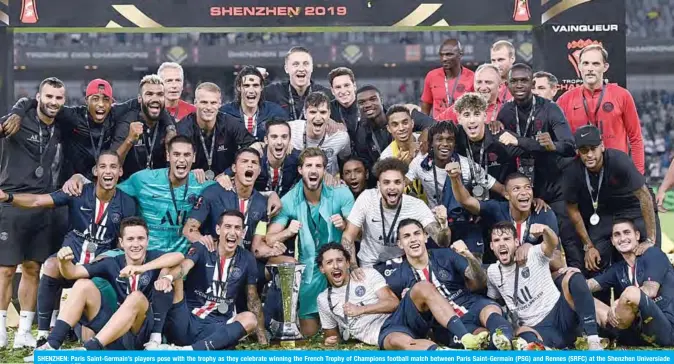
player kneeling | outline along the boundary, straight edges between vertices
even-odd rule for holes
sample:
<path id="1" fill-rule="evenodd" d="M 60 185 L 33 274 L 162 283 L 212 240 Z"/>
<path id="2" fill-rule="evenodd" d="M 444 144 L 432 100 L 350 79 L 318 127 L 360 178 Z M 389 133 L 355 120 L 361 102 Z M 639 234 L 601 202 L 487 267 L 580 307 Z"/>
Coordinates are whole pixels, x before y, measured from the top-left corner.
<path id="1" fill-rule="evenodd" d="M 151 304 L 154 282 L 171 267 L 180 263 L 184 257 L 181 253 L 167 253 L 147 250 L 148 238 L 148 229 L 144 220 L 136 217 L 122 219 L 120 226 L 120 246 L 124 251 L 124 255 L 99 260 L 89 264 L 77 265 L 73 264 L 74 255 L 71 247 L 63 247 L 57 254 L 60 273 L 66 279 L 76 280 L 59 314 L 56 324 L 47 339 L 47 343 L 35 350 L 56 350 L 60 348 L 67 334 L 77 322 L 94 331 L 97 335 L 84 343 L 85 350 L 139 350 L 148 340 L 153 327 L 153 308 Z M 99 290 L 89 278 L 101 277 L 111 284 L 117 295 L 119 308 L 109 307 L 102 298 Z M 32 356 L 25 359 L 32 362 Z"/>
<path id="2" fill-rule="evenodd" d="M 216 251 L 211 252 L 199 242 L 193 244 L 184 260 L 166 276 L 157 282 L 155 291 L 157 306 L 161 306 L 160 312 L 168 312 L 155 321 L 155 331 L 160 326 L 165 326 L 164 332 L 169 342 L 177 345 L 160 345 L 159 340 L 145 347 L 149 350 L 219 350 L 232 348 L 245 336 L 257 330 L 258 342 L 267 345 L 267 340 L 265 334 L 262 307 L 257 291 L 257 262 L 252 253 L 241 246 L 244 235 L 244 215 L 237 210 L 229 210 L 222 214 L 216 227 L 216 233 L 219 237 Z M 241 302 L 244 297 L 248 307 L 242 307 Z M 246 308 L 248 312 L 237 312 Z M 171 284 L 175 285 L 173 294 Z"/>

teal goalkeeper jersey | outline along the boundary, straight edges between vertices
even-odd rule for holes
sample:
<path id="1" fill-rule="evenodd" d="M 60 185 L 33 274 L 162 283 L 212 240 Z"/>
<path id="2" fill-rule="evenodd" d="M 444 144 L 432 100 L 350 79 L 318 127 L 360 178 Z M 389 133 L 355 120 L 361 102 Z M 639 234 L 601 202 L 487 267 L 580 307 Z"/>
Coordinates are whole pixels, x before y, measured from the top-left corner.
<path id="1" fill-rule="evenodd" d="M 190 243 L 182 234 L 183 227 L 194 205 L 205 188 L 215 183 L 214 181 L 207 181 L 203 184 L 198 183 L 193 173 L 189 174 L 188 183 L 173 189 L 173 198 L 169 187 L 168 169 L 143 170 L 135 173 L 128 179 L 118 186 L 120 190 L 135 198 L 138 204 L 140 213 L 147 223 L 149 228 L 149 241 L 148 250 L 160 250 L 166 252 L 176 252 L 187 253 Z"/>

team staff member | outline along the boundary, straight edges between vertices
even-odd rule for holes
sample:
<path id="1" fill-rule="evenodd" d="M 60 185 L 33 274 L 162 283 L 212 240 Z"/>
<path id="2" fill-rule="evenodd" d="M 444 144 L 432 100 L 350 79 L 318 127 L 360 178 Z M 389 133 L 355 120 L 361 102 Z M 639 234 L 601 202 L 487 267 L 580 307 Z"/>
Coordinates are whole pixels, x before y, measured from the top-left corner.
<path id="1" fill-rule="evenodd" d="M 583 79 L 583 85 L 568 91 L 559 98 L 557 103 L 563 111 L 571 127 L 574 132 L 583 125 L 591 124 L 599 128 L 606 147 L 619 150 L 630 154 L 639 172 L 643 174 L 645 170 L 644 147 L 640 121 L 633 98 L 629 91 L 615 84 L 604 84 L 604 74 L 609 70 L 608 53 L 601 45 L 589 45 L 581 50 L 579 57 L 579 71 Z"/>
<path id="2" fill-rule="evenodd" d="M 196 160 L 192 167 L 206 171 L 206 177 L 211 180 L 223 172 L 233 164 L 236 151 L 240 148 L 245 148 L 251 146 L 262 149 L 261 145 L 245 128 L 243 124 L 237 122 L 230 116 L 219 111 L 221 104 L 221 89 L 213 83 L 206 82 L 199 85 L 195 92 L 195 101 L 197 108 L 197 112 L 189 115 L 178 124 L 177 132 L 191 140 L 196 149 Z"/>
<path id="3" fill-rule="evenodd" d="M 230 115 L 245 126 L 246 130 L 251 134 L 260 142 L 264 139 L 266 132 L 266 125 L 268 121 L 277 118 L 287 120 L 286 111 L 277 104 L 262 99 L 262 91 L 264 83 L 264 78 L 258 69 L 252 66 L 246 66 L 239 71 L 235 80 L 235 85 L 234 90 L 235 100 L 222 106 L 220 111 Z"/>
<path id="4" fill-rule="evenodd" d="M 36 97 L 38 104 L 37 109 L 30 109 L 19 122 L 18 127 L 15 121 L 9 121 L 7 116 L 0 119 L 0 189 L 7 193 L 27 193 L 42 194 L 52 192 L 52 166 L 56 153 L 56 147 L 61 138 L 61 129 L 54 123 L 54 119 L 65 103 L 65 84 L 60 80 L 51 76 L 40 83 Z M 3 252 L 0 257 L 0 348 L 7 346 L 6 316 L 11 297 L 13 276 L 18 265 L 22 264 L 22 276 L 19 288 L 19 302 L 21 307 L 19 328 L 14 337 L 14 348 L 35 347 L 36 342 L 31 333 L 31 327 L 35 314 L 40 266 L 51 254 L 52 224 L 53 215 L 50 210 L 42 209 L 26 210 L 6 204 L 0 204 L 0 242 L 3 248 Z"/>
<path id="5" fill-rule="evenodd" d="M 540 71 L 533 74 L 534 81 L 534 89 L 531 91 L 536 95 L 551 101 L 554 101 L 554 98 L 557 93 L 558 89 L 558 81 L 557 77 L 548 72 Z"/>
<path id="6" fill-rule="evenodd" d="M 374 165 L 380 158 L 381 152 L 394 140 L 387 128 L 387 123 L 386 108 L 384 108 L 381 93 L 377 88 L 371 85 L 367 85 L 360 88 L 357 92 L 357 103 L 361 117 L 360 121 L 357 125 L 355 135 L 350 136 L 353 143 L 353 152 L 367 164 L 368 169 L 372 169 Z M 410 110 L 410 114 L 414 122 L 414 131 L 422 131 L 429 128 L 436 123 L 434 119 L 421 112 L 418 106 L 407 104 L 406 107 Z"/>
<path id="7" fill-rule="evenodd" d="M 659 220 L 656 215 L 651 196 L 642 174 L 638 172 L 627 154 L 615 149 L 605 148 L 599 129 L 589 124 L 578 129 L 575 134 L 576 144 L 580 158 L 575 160 L 566 168 L 564 176 L 566 189 L 565 196 L 569 215 L 585 251 L 585 266 L 590 272 L 602 271 L 613 263 L 614 250 L 610 242 L 612 232 L 613 220 L 617 218 L 624 218 L 632 220 L 640 231 L 640 236 L 645 237 L 647 243 L 660 245 Z"/>
<path id="8" fill-rule="evenodd" d="M 512 67 L 510 72 L 509 87 L 514 98 L 512 102 L 506 103 L 499 113 L 498 120 L 504 124 L 506 131 L 499 137 L 499 141 L 505 145 L 516 146 L 525 152 L 518 158 L 518 169 L 531 180 L 535 197 L 543 199 L 553 209 L 560 225 L 559 229 L 562 245 L 567 255 L 568 264 L 575 267 L 582 265 L 581 254 L 575 241 L 576 237 L 567 215 L 567 211 L 563 196 L 562 184 L 563 176 L 560 162 L 563 158 L 575 156 L 572 134 L 563 113 L 557 105 L 532 93 L 533 73 L 529 65 L 517 64 Z"/>
<path id="9" fill-rule="evenodd" d="M 424 114 L 431 115 L 437 118 L 445 109 L 450 108 L 459 97 L 466 92 L 473 92 L 474 80 L 474 73 L 469 68 L 463 67 L 461 63 L 463 52 L 461 43 L 456 39 L 449 39 L 444 41 L 439 50 L 439 56 L 442 67 L 434 69 L 427 73 L 424 82 L 423 92 L 421 98 L 421 109 Z"/>
<path id="10" fill-rule="evenodd" d="M 290 48 L 285 58 L 284 70 L 289 75 L 289 80 L 268 85 L 264 90 L 264 99 L 280 105 L 286 112 L 288 120 L 305 120 L 304 111 L 305 110 L 304 103 L 307 96 L 312 92 L 321 91 L 327 95 L 332 96 L 329 89 L 313 82 L 311 78 L 313 71 L 313 59 L 308 49 L 300 46 Z"/>
<path id="11" fill-rule="evenodd" d="M 123 168 L 127 178 L 138 171 L 146 169 L 164 168 L 167 164 L 166 151 L 166 143 L 176 134 L 173 120 L 165 110 L 165 87 L 161 78 L 157 75 L 146 75 L 140 82 L 137 101 L 140 105 L 140 110 L 133 108 L 120 118 L 120 122 L 116 127 L 121 129 L 115 132 L 126 136 L 126 140 L 115 150 L 124 162 Z"/>
<path id="12" fill-rule="evenodd" d="M 166 89 L 165 98 L 166 111 L 171 115 L 174 122 L 177 122 L 181 120 L 186 116 L 196 111 L 195 106 L 184 101 L 181 98 L 184 87 L 184 72 L 182 67 L 180 64 L 172 62 L 165 62 L 160 65 L 157 71 L 158 76 L 163 80 Z"/>
<path id="13" fill-rule="evenodd" d="M 336 121 L 345 124 L 348 132 L 350 136 L 354 134 L 359 120 L 358 108 L 356 101 L 356 87 L 355 75 L 351 69 L 344 67 L 339 67 L 330 71 L 328 78 L 332 93 L 336 97 L 331 102 L 331 118 Z"/>
<path id="14" fill-rule="evenodd" d="M 478 93 L 487 101 L 487 106 L 486 110 L 487 116 L 486 122 L 489 123 L 495 120 L 501 108 L 505 101 L 500 98 L 499 91 L 501 80 L 498 67 L 492 64 L 483 64 L 477 68 L 475 72 L 474 89 Z M 458 119 L 454 105 L 435 118 L 439 121 L 452 121 L 458 124 Z"/>
<path id="15" fill-rule="evenodd" d="M 501 84 L 499 88 L 499 99 L 506 101 L 508 101 L 513 98 L 510 91 L 508 88 L 508 80 L 510 71 L 515 61 L 515 49 L 511 42 L 504 40 L 499 40 L 493 44 L 490 53 L 491 63 L 497 66 L 500 71 L 501 77 Z"/>

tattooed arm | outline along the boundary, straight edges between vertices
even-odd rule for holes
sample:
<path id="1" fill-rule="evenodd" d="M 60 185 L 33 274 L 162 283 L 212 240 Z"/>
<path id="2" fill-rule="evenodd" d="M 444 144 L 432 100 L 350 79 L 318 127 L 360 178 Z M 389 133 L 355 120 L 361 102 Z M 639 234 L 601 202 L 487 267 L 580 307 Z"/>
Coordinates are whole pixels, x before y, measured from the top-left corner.
<path id="1" fill-rule="evenodd" d="M 358 264 L 356 254 L 355 245 L 355 241 L 361 233 L 361 229 L 348 221 L 347 226 L 342 235 L 341 242 L 344 248 L 348 251 L 351 256 L 350 266 L 352 270 L 353 269 L 358 268 Z"/>
<path id="2" fill-rule="evenodd" d="M 660 287 L 660 283 L 650 280 L 645 282 L 641 285 L 641 289 L 649 298 L 654 299 L 658 294 Z"/>
<path id="3" fill-rule="evenodd" d="M 478 291 L 484 289 L 487 285 L 487 277 L 486 272 L 482 268 L 481 263 L 470 251 L 466 250 L 460 254 L 468 260 L 468 266 L 464 273 L 466 281 L 466 285 L 472 292 Z"/>
<path id="4" fill-rule="evenodd" d="M 442 228 L 438 222 L 433 222 L 425 227 L 424 230 L 428 236 L 432 238 L 440 247 L 449 247 L 451 240 L 451 232 L 449 227 Z"/>
<path id="5" fill-rule="evenodd" d="M 174 281 L 178 280 L 182 280 L 195 265 L 194 261 L 190 259 L 184 259 L 181 263 L 170 270 L 168 274 L 174 277 Z"/>
<path id="6" fill-rule="evenodd" d="M 652 199 L 647 187 L 644 184 L 642 187 L 633 192 L 639 201 L 641 207 L 641 211 L 644 219 L 647 236 L 654 244 L 656 240 L 656 230 L 655 213 Z"/>
<path id="7" fill-rule="evenodd" d="M 201 225 L 199 221 L 193 218 L 188 218 L 183 229 L 183 235 L 191 242 L 197 242 L 202 239 L 202 235 L 199 230 Z"/>
<path id="8" fill-rule="evenodd" d="M 589 289 L 592 293 L 597 292 L 602 290 L 602 288 L 598 282 L 594 279 L 588 279 L 587 282 Z"/>
<path id="9" fill-rule="evenodd" d="M 247 302 L 249 311 L 256 315 L 258 324 L 256 330 L 259 344 L 266 345 L 268 344 L 266 336 L 265 324 L 261 301 L 258 295 L 256 285 L 247 285 Z"/>

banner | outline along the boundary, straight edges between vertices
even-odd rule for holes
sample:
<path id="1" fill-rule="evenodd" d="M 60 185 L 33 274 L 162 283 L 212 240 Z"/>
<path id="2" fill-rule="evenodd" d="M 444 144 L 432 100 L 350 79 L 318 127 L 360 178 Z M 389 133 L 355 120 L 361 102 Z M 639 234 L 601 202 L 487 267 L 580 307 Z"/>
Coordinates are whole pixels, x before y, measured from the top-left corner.
<path id="1" fill-rule="evenodd" d="M 464 25 L 533 25 L 534 1 L 524 0 L 453 0 L 433 1 L 411 0 L 335 0 L 318 2 L 314 0 L 260 0 L 253 2 L 246 0 L 204 0 L 196 1 L 174 0 L 153 1 L 143 0 L 96 0 L 94 6 L 91 0 L 15 0 L 11 9 L 10 19 L 12 27 L 106 27 L 110 28 L 129 27 L 151 28 L 210 27 L 295 27 L 394 26 L 398 27 Z M 86 9 L 86 16 L 79 12 L 72 9 Z"/>
<path id="2" fill-rule="evenodd" d="M 626 49 L 625 0 L 594 0 L 585 3 L 581 6 L 572 6 L 584 2 L 561 1 L 554 4 L 548 4 L 548 8 L 544 9 L 541 19 L 542 25 L 534 28 L 534 68 L 552 73 L 559 79 L 561 92 L 583 84 L 578 68 L 579 62 L 579 54 L 583 47 L 592 44 L 600 44 L 608 51 L 610 68 L 605 75 L 606 81 L 626 87 Z"/>
<path id="3" fill-rule="evenodd" d="M 18 66 L 24 66 L 29 69 L 39 67 L 83 67 L 88 66 L 109 67 L 155 67 L 166 61 L 176 62 L 184 66 L 221 67 L 252 64 L 263 67 L 281 66 L 290 45 L 266 45 L 196 46 L 184 44 L 175 46 L 138 48 L 137 46 L 103 46 L 93 47 L 77 45 L 67 46 L 46 46 L 40 47 L 16 46 L 14 64 Z M 344 44 L 336 45 L 310 47 L 315 65 L 319 65 L 356 67 L 361 66 L 382 66 L 386 64 L 408 65 L 417 64 L 428 67 L 439 66 L 439 45 L 422 44 L 410 45 L 397 44 L 385 45 Z M 489 59 L 489 43 L 464 44 L 463 62 L 484 62 Z"/>
<path id="4" fill-rule="evenodd" d="M 674 57 L 674 43 L 672 43 L 671 39 L 659 39 L 637 38 L 636 39 L 628 38 L 626 52 L 627 50 L 628 63 L 660 63 L 665 62 L 669 63 Z"/>

